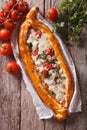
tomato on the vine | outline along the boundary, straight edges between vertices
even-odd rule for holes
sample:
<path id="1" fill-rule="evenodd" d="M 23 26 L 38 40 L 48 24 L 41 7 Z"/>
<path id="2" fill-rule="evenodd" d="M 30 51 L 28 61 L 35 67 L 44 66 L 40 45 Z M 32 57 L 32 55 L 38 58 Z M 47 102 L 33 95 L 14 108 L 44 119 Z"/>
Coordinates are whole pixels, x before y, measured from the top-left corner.
<path id="1" fill-rule="evenodd" d="M 0 30 L 0 38 L 3 40 L 9 40 L 11 36 L 11 34 L 10 30 L 4 28 Z"/>
<path id="2" fill-rule="evenodd" d="M 2 19 L 6 18 L 9 12 L 4 9 L 0 9 L 0 18 L 4 18 Z"/>
<path id="3" fill-rule="evenodd" d="M 9 18 L 9 19 L 6 20 L 4 24 L 5 28 L 10 29 L 8 30 L 13 30 L 16 26 L 16 24 L 13 20 Z"/>
<path id="4" fill-rule="evenodd" d="M 13 8 L 13 4 L 7 3 L 4 8 L 5 10 L 9 11 Z"/>
<path id="5" fill-rule="evenodd" d="M 11 17 L 13 21 L 17 21 L 21 20 L 21 19 L 23 15 L 22 13 L 17 10 L 13 10 L 11 13 Z"/>
<path id="6" fill-rule="evenodd" d="M 17 0 L 11 0 L 13 4 L 16 4 L 17 2 Z"/>
<path id="7" fill-rule="evenodd" d="M 58 12 L 56 8 L 49 8 L 46 12 L 46 17 L 50 20 L 57 20 L 58 16 Z"/>
<path id="8" fill-rule="evenodd" d="M 18 10 L 23 13 L 27 13 L 29 10 L 29 6 L 27 2 L 25 1 L 20 1 L 18 4 Z"/>
<path id="9" fill-rule="evenodd" d="M 14 75 L 18 73 L 20 67 L 19 66 L 15 61 L 11 61 L 13 62 L 9 62 L 6 66 L 6 70 L 9 74 L 13 74 Z"/>
<path id="10" fill-rule="evenodd" d="M 0 45 L 0 54 L 5 55 L 3 56 L 7 56 L 11 54 L 12 54 L 12 48 L 10 44 L 11 43 L 2 43 L 4 44 Z"/>

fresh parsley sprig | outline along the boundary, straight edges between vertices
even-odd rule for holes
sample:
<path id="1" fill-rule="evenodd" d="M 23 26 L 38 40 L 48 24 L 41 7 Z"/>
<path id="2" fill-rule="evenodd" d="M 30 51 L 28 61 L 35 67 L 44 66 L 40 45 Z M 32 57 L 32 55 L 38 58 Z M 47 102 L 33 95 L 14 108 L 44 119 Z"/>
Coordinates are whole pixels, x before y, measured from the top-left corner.
<path id="1" fill-rule="evenodd" d="M 73 41 L 76 45 L 79 45 L 80 44 L 81 36 L 80 38 L 81 34 L 82 28 L 84 24 L 87 24 L 87 1 L 85 0 L 67 0 L 63 2 L 62 2 L 58 8 L 59 13 L 59 17 L 57 21 L 54 26 L 54 30 L 52 31 L 60 33 L 63 37 L 66 43 L 69 43 L 69 41 Z"/>

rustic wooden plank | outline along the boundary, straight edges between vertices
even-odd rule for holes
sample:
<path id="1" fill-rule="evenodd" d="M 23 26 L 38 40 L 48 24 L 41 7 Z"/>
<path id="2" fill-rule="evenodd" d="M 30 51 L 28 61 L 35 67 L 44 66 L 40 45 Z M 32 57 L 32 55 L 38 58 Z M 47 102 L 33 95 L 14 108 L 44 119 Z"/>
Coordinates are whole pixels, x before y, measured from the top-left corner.
<path id="1" fill-rule="evenodd" d="M 22 80 L 21 87 L 21 130 L 37 130 L 35 129 L 40 130 L 44 130 L 44 122 L 43 120 L 39 120 L 39 118 L 36 112 L 36 110 L 32 101 L 32 99 L 30 93 L 26 90 L 26 86 L 24 84 Z M 45 1 L 41 0 L 42 1 L 36 0 L 31 1 L 33 0 L 26 0 L 29 1 L 30 5 L 30 9 L 31 8 L 34 6 L 39 6 L 41 14 L 43 14 L 44 10 L 44 2 Z"/>
<path id="2" fill-rule="evenodd" d="M 65 0 L 49 0 L 51 1 L 50 4 L 51 2 L 51 7 L 53 7 L 58 8 L 59 4 L 63 1 Z"/>
<path id="3" fill-rule="evenodd" d="M 20 126 L 20 79 L 21 75 L 20 74 L 16 76 L 9 75 L 5 70 L 5 68 L 6 64 L 12 60 L 13 60 L 13 56 L 12 58 L 8 57 L 4 57 L 0 55 L 0 130 L 19 130 Z"/>
<path id="4" fill-rule="evenodd" d="M 26 0 L 29 4 L 30 9 L 34 6 L 38 6 L 40 10 L 40 13 L 43 14 L 44 8 L 44 0 Z"/>
<path id="5" fill-rule="evenodd" d="M 53 118 L 53 119 L 46 120 L 45 125 L 45 130 L 49 129 L 50 130 L 59 130 L 57 129 L 62 130 L 66 130 L 64 129 L 65 123 L 65 121 L 59 121 Z"/>
<path id="6" fill-rule="evenodd" d="M 76 130 L 74 129 L 83 130 L 87 130 L 87 86 L 86 88 L 87 84 L 87 55 L 86 57 L 87 53 L 87 26 L 84 26 L 82 35 L 82 39 L 81 46 L 79 47 L 73 46 L 69 47 L 69 49 L 71 53 L 73 59 L 76 67 L 77 73 L 79 79 L 79 83 L 81 92 L 82 102 L 82 113 L 75 114 L 71 117 L 68 119 L 67 120 L 66 126 L 66 130 Z"/>
<path id="7" fill-rule="evenodd" d="M 39 118 L 36 112 L 36 110 L 33 103 L 32 98 L 30 94 L 27 90 L 23 82 L 21 84 L 22 88 L 21 93 L 21 130 L 37 130 L 35 129 L 40 130 L 44 130 L 44 124 L 43 120 L 39 120 Z"/>
<path id="8" fill-rule="evenodd" d="M 19 130 L 20 128 L 20 84 L 21 74 L 19 74 L 16 76 L 8 75 L 10 74 L 6 73 L 5 68 L 6 64 L 9 62 L 14 60 L 13 56 L 9 57 L 5 57 L 0 55 L 0 130 Z M 4 4 L 5 0 L 0 0 L 0 9 Z M 0 46 L 2 44 L 1 40 L 0 42 Z"/>
<path id="9" fill-rule="evenodd" d="M 75 129 L 80 130 L 87 130 L 87 112 L 83 112 L 85 113 L 78 113 L 74 114 L 68 118 L 68 120 L 66 122 L 66 130 L 77 130 Z"/>

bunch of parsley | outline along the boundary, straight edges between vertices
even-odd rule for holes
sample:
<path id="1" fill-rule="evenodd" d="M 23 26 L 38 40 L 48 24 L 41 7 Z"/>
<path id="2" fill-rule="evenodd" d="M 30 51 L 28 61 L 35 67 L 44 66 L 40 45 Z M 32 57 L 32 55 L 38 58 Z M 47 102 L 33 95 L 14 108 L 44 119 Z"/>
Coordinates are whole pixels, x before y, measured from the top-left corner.
<path id="1" fill-rule="evenodd" d="M 76 45 L 79 45 L 80 43 L 81 37 L 80 37 L 83 25 L 86 24 L 87 24 L 87 1 L 85 0 L 67 0 L 63 2 L 62 2 L 58 8 L 59 14 L 58 20 L 56 22 L 54 26 L 54 27 L 53 31 L 56 32 L 60 33 L 63 37 L 65 41 L 65 43 L 69 43 L 69 41 L 73 41 Z"/>

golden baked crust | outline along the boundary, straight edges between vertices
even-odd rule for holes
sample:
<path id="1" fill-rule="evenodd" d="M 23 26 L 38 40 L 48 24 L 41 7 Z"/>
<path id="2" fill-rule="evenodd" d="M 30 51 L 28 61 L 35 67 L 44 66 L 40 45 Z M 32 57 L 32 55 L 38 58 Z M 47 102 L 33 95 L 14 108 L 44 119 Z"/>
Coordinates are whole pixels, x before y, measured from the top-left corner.
<path id="1" fill-rule="evenodd" d="M 19 51 L 23 62 L 26 70 L 32 82 L 35 89 L 40 97 L 47 106 L 53 110 L 55 117 L 59 120 L 65 119 L 67 117 L 68 113 L 68 109 L 71 99 L 73 95 L 74 86 L 73 81 L 73 79 L 70 71 L 68 67 L 64 57 L 61 50 L 60 46 L 57 40 L 53 34 L 47 26 L 45 25 L 40 21 L 36 19 L 36 16 L 39 10 L 39 8 L 37 7 L 33 7 L 29 13 L 27 15 L 25 20 L 21 26 L 20 28 L 18 40 Z M 41 79 L 40 79 L 38 74 L 35 70 L 35 66 L 33 62 L 28 48 L 26 44 L 26 43 L 30 29 L 32 28 L 30 27 L 37 28 L 43 32 L 48 36 L 48 40 L 49 40 L 55 52 L 55 54 L 58 60 L 61 61 L 60 67 L 63 68 L 67 77 L 66 95 L 66 101 L 64 106 L 61 106 L 53 97 L 48 94 L 48 92 L 43 89 L 40 85 Z"/>

